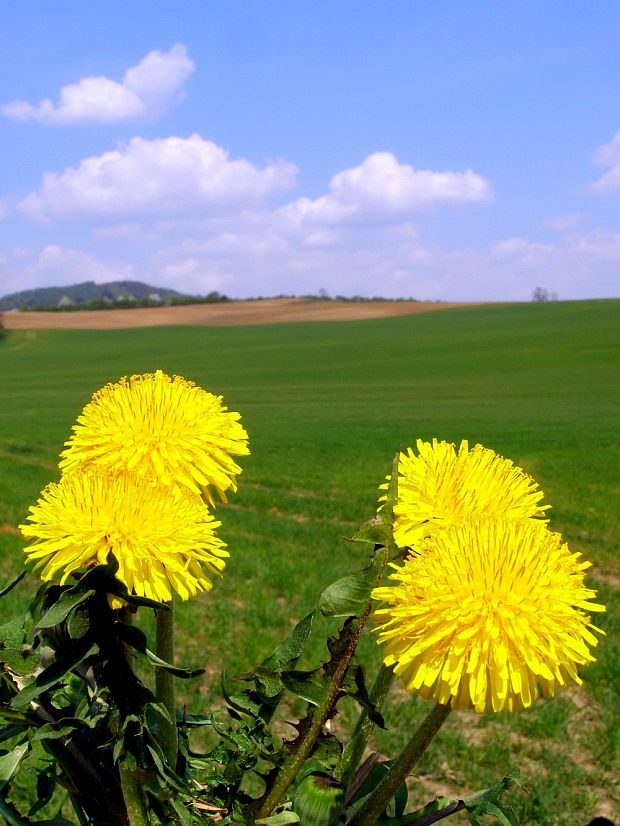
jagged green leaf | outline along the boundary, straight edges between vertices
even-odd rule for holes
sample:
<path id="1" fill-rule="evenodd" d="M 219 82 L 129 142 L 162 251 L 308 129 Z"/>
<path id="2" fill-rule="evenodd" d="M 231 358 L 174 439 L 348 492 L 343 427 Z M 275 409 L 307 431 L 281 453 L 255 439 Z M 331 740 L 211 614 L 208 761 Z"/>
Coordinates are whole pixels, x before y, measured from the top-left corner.
<path id="1" fill-rule="evenodd" d="M 64 592 L 60 597 L 45 613 L 37 623 L 39 628 L 51 628 L 57 625 L 66 619 L 70 612 L 78 605 L 84 602 L 96 593 L 94 589 L 87 589 L 75 587 Z"/>
<path id="2" fill-rule="evenodd" d="M 85 659 L 97 651 L 97 645 L 78 644 L 72 652 L 59 658 L 41 672 L 24 688 L 16 695 L 12 702 L 13 708 L 18 709 L 25 708 L 32 700 L 43 692 L 60 682 L 65 676 L 69 672 Z"/>
<path id="3" fill-rule="evenodd" d="M 146 635 L 138 627 L 119 622 L 114 623 L 114 629 L 119 639 L 129 645 L 140 654 L 144 656 L 149 663 L 170 673 L 177 677 L 185 679 L 198 676 L 204 672 L 205 668 L 194 669 L 190 669 L 179 667 L 167 662 L 148 649 Z"/>
<path id="4" fill-rule="evenodd" d="M 338 579 L 324 590 L 318 602 L 318 609 L 324 616 L 335 617 L 341 617 L 360 616 L 364 611 L 370 599 L 370 593 L 376 584 L 378 576 L 383 564 L 383 558 L 384 552 L 376 551 L 373 556 L 371 563 L 363 569 L 352 574 L 346 575 Z"/>
<path id="5" fill-rule="evenodd" d="M 38 652 L 32 650 L 27 647 L 23 648 L 6 648 L 0 650 L 0 662 L 3 663 L 13 671 L 21 676 L 30 675 L 34 673 L 39 665 L 39 656 Z"/>
<path id="6" fill-rule="evenodd" d="M 509 806 L 502 801 L 502 796 L 512 783 L 520 784 L 518 770 L 514 770 L 511 774 L 503 778 L 500 782 L 489 788 L 463 799 L 464 806 L 471 823 L 477 826 L 480 817 L 487 815 L 495 817 L 503 826 L 519 826 L 515 814 Z"/>
<path id="7" fill-rule="evenodd" d="M 0 626 L 0 646 L 8 648 L 19 648 L 24 643 L 25 633 L 24 625 L 25 621 L 25 617 L 18 617 Z"/>
<path id="8" fill-rule="evenodd" d="M 371 721 L 380 728 L 387 729 L 383 718 L 370 698 L 366 685 L 364 671 L 361 665 L 353 664 L 347 670 L 342 685 L 343 690 L 350 696 L 356 700 L 363 708 L 367 710 Z"/>
<path id="9" fill-rule="evenodd" d="M 162 669 L 175 676 L 184 679 L 195 677 L 205 673 L 205 668 L 187 669 L 175 666 L 158 657 L 158 656 L 148 649 L 145 650 L 146 657 L 149 662 L 157 667 Z"/>
<path id="10" fill-rule="evenodd" d="M 372 519 L 362 525 L 351 538 L 351 541 L 377 545 L 388 547 L 391 541 L 392 535 L 393 509 L 397 499 L 398 477 L 398 468 L 401 451 L 397 451 L 392 464 L 392 471 L 389 477 L 385 500 L 381 505 L 377 515 Z"/>
<path id="11" fill-rule="evenodd" d="M 286 689 L 313 705 L 317 706 L 321 704 L 324 699 L 329 687 L 329 683 L 318 669 L 313 671 L 289 671 L 283 672 L 281 676 L 282 682 Z"/>
<path id="12" fill-rule="evenodd" d="M 391 536 L 390 524 L 386 522 L 378 515 L 360 526 L 350 539 L 350 541 L 387 547 Z"/>
<path id="13" fill-rule="evenodd" d="M 272 654 L 259 665 L 258 672 L 270 674 L 290 669 L 294 666 L 305 649 L 311 632 L 315 612 L 313 610 L 297 624 L 287 638 L 276 648 Z"/>
<path id="14" fill-rule="evenodd" d="M 64 718 L 60 721 L 56 723 L 47 723 L 39 727 L 33 737 L 32 740 L 60 739 L 68 737 L 78 729 L 87 730 L 89 727 L 88 723 L 78 718 Z"/>
<path id="15" fill-rule="evenodd" d="M 409 814 L 403 818 L 399 818 L 399 821 L 405 821 L 410 826 L 414 824 L 421 826 L 425 824 L 431 824 L 438 819 L 434 816 L 441 811 L 443 819 L 445 809 L 445 816 L 455 812 L 462 808 L 459 801 L 453 801 L 446 797 L 440 796 L 415 812 Z M 381 821 L 381 826 L 390 826 L 382 821 Z"/>

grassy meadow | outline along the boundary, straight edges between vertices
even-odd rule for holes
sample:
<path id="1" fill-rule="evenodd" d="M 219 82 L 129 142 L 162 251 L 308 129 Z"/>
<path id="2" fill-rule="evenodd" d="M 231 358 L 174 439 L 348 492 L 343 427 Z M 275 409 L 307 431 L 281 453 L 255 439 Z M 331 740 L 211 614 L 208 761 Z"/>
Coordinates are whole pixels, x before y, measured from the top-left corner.
<path id="1" fill-rule="evenodd" d="M 395 450 L 432 437 L 481 443 L 514 460 L 537 478 L 551 506 L 551 527 L 562 532 L 571 547 L 594 563 L 589 580 L 609 610 L 594 621 L 607 632 L 595 653 L 598 661 L 583 671 L 584 684 L 522 713 L 493 715 L 455 712 L 420 766 L 419 800 L 476 791 L 519 765 L 527 791 L 511 793 L 521 824 L 580 826 L 598 813 L 614 819 L 620 815 L 620 723 L 618 715 L 620 688 L 620 508 L 620 300 L 477 306 L 380 320 L 237 327 L 165 327 L 108 331 L 53 330 L 15 331 L 0 341 L 0 585 L 21 568 L 23 542 L 15 530 L 46 483 L 57 478 L 57 456 L 77 414 L 97 388 L 124 375 L 161 369 L 190 379 L 224 397 L 230 408 L 240 411 L 250 436 L 252 455 L 244 459 L 238 493 L 217 510 L 232 555 L 225 575 L 210 593 L 181 606 L 178 611 L 180 659 L 189 665 L 207 667 L 206 679 L 181 687 L 191 709 L 200 712 L 215 703 L 213 689 L 223 664 L 230 673 L 247 669 L 266 656 L 290 626 L 312 608 L 321 590 L 335 578 L 365 564 L 365 550 L 342 540 L 375 510 L 378 486 L 389 469 Z M 404 741 L 426 704 L 399 691 L 386 716 L 390 730 L 374 744 L 388 753 Z M 1 622 L 20 607 L 33 580 L 0 602 Z M 369 632 L 360 650 L 371 675 L 380 657 Z M 317 643 L 306 664 L 308 668 L 324 654 Z"/>

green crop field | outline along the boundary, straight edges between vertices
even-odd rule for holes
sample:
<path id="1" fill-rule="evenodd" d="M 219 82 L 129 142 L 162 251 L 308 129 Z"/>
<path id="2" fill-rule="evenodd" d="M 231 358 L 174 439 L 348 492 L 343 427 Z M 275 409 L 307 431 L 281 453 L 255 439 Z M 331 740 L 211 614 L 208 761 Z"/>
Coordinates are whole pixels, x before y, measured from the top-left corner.
<path id="1" fill-rule="evenodd" d="M 421 765 L 420 800 L 475 791 L 519 765 L 527 791 L 510 793 L 522 824 L 580 826 L 597 813 L 617 818 L 620 812 L 620 723 L 618 715 L 620 688 L 620 507 L 620 300 L 484 306 L 364 322 L 318 323 L 229 328 L 171 327 L 114 331 L 19 331 L 0 341 L 0 582 L 7 580 L 23 566 L 22 541 L 15 531 L 46 482 L 57 478 L 57 456 L 77 414 L 97 388 L 126 374 L 164 370 L 190 379 L 224 397 L 230 408 L 240 411 L 251 439 L 252 456 L 244 458 L 238 493 L 217 512 L 232 556 L 223 579 L 208 593 L 178 608 L 180 660 L 208 668 L 204 680 L 182 687 L 189 706 L 196 712 L 212 706 L 219 669 L 245 670 L 267 655 L 294 620 L 312 608 L 321 590 L 335 577 L 363 566 L 364 548 L 342 540 L 375 512 L 378 488 L 399 446 L 414 445 L 416 438 L 478 442 L 517 462 L 538 480 L 550 505 L 551 528 L 562 532 L 570 547 L 594 563 L 589 581 L 610 610 L 594 619 L 607 633 L 596 650 L 597 662 L 583 670 L 584 684 L 524 712 L 499 714 L 454 713 Z M 426 704 L 399 691 L 386 715 L 390 729 L 375 745 L 386 752 L 402 742 Z M 380 654 L 369 631 L 360 652 L 372 675 Z M 2 600 L 2 621 L 24 601 L 28 585 Z M 310 656 L 317 662 L 324 652 L 316 645 Z"/>

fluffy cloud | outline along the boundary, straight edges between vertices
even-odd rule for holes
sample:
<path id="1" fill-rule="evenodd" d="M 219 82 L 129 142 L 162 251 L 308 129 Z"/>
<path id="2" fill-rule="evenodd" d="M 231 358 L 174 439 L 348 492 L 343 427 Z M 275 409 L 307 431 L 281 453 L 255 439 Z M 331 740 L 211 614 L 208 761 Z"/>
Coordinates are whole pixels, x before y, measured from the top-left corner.
<path id="1" fill-rule="evenodd" d="M 393 227 L 351 232 L 343 236 L 332 246 L 303 246 L 301 237 L 296 240 L 280 232 L 271 215 L 254 226 L 247 225 L 211 236 L 188 238 L 158 249 L 145 265 L 146 280 L 150 283 L 203 294 L 215 289 L 234 297 L 318 293 L 322 287 L 332 294 L 417 298 L 423 300 L 529 301 L 535 287 L 542 286 L 562 299 L 611 296 L 618 292 L 612 287 L 620 262 L 620 233 L 587 233 L 553 244 L 538 243 L 522 238 L 507 238 L 483 248 L 461 248 L 450 250 L 426 245 L 415 232 Z"/>
<path id="2" fill-rule="evenodd" d="M 464 172 L 438 172 L 427 170 L 416 170 L 411 165 L 399 163 L 390 152 L 379 152 L 369 155 L 359 166 L 339 172 L 330 181 L 328 194 L 314 200 L 302 198 L 284 207 L 284 216 L 292 225 L 310 222 L 330 225 L 353 221 L 394 219 L 441 206 L 458 206 L 492 199 L 492 189 L 487 181 L 469 169 Z"/>
<path id="3" fill-rule="evenodd" d="M 97 122 L 108 123 L 127 120 L 156 118 L 182 98 L 181 87 L 194 70 L 195 66 L 183 44 L 177 44 L 168 52 L 152 51 L 135 66 L 128 69 L 120 83 L 105 77 L 86 77 L 75 83 L 62 87 L 57 105 L 47 99 L 35 105 L 20 100 L 5 105 L 0 109 L 5 116 L 19 120 L 32 119 L 54 124 L 70 124 L 82 122 Z"/>
<path id="4" fill-rule="evenodd" d="M 620 163 L 620 132 L 618 132 L 609 143 L 604 145 L 597 150 L 594 157 L 594 162 L 602 166 L 611 166 Z"/>
<path id="5" fill-rule="evenodd" d="M 186 139 L 177 137 L 153 140 L 135 137 L 124 147 L 102 155 L 85 159 L 77 168 L 68 168 L 62 173 L 46 173 L 39 191 L 29 195 L 19 203 L 19 209 L 33 219 L 64 218 L 120 220 L 137 217 L 187 216 L 195 212 L 202 214 L 225 213 L 233 209 L 255 206 L 274 193 L 289 189 L 294 185 L 297 171 L 295 165 L 278 160 L 260 169 L 244 159 L 231 160 L 225 150 L 196 134 Z"/>
<path id="6" fill-rule="evenodd" d="M 278 161 L 259 168 L 245 160 L 231 160 L 225 150 L 197 136 L 149 141 L 137 137 L 119 150 L 83 161 L 77 168 L 45 176 L 40 189 L 21 201 L 21 210 L 30 217 L 84 219 L 95 230 L 85 252 L 49 244 L 36 259 L 10 260 L 11 269 L 22 274 L 23 285 L 132 278 L 203 295 L 215 289 L 234 297 L 314 293 L 323 288 L 331 294 L 404 297 L 432 300 L 528 300 L 537 285 L 566 298 L 611 296 L 620 260 L 620 233 L 579 232 L 579 215 L 562 215 L 549 224 L 566 235 L 551 243 L 535 243 L 525 238 L 508 237 L 486 247 L 449 249 L 424 243 L 424 215 L 431 209 L 474 206 L 492 198 L 491 184 L 474 172 L 419 171 L 386 153 L 373 153 L 357 166 L 334 174 L 324 194 L 316 199 L 297 198 L 281 206 L 269 206 L 268 197 L 295 185 L 295 166 Z"/>
<path id="7" fill-rule="evenodd" d="M 603 175 L 595 182 L 591 185 L 591 190 L 598 194 L 608 194 L 620 191 L 620 133 L 619 131 L 609 143 L 599 148 L 595 154 L 594 161 L 598 165 L 610 167 L 612 168 Z"/>
<path id="8" fill-rule="evenodd" d="M 40 286 L 61 286 L 90 280 L 102 283 L 114 280 L 131 280 L 137 278 L 133 265 L 121 260 L 102 260 L 82 251 L 50 243 L 37 253 L 23 248 L 14 248 L 8 258 L 2 278 L 0 294 L 6 294 Z"/>
<path id="9" fill-rule="evenodd" d="M 47 245 L 29 266 L 30 270 L 44 279 L 45 283 L 68 284 L 90 280 L 98 282 L 104 282 L 112 280 L 126 280 L 135 277 L 134 268 L 129 264 L 118 261 L 103 261 L 81 251 L 54 245 Z"/>

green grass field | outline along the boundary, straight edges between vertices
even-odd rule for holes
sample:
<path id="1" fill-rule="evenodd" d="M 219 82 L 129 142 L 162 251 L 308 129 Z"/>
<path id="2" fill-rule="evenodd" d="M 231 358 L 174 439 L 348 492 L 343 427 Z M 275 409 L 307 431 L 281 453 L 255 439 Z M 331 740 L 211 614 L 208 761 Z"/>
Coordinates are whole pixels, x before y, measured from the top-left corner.
<path id="1" fill-rule="evenodd" d="M 97 388 L 126 374 L 161 370 L 182 375 L 223 396 L 230 408 L 240 411 L 251 438 L 252 455 L 245 460 L 238 493 L 217 512 L 232 556 L 224 578 L 211 592 L 179 608 L 181 660 L 208 668 L 207 679 L 185 690 L 191 707 L 198 711 L 214 703 L 212 689 L 222 664 L 230 671 L 245 670 L 267 655 L 282 634 L 313 605 L 320 592 L 334 577 L 362 566 L 364 550 L 341 540 L 375 512 L 378 486 L 389 469 L 396 448 L 434 437 L 481 443 L 514 460 L 537 478 L 551 505 L 551 526 L 595 564 L 589 579 L 610 610 L 595 621 L 608 632 L 596 652 L 599 661 L 583 671 L 585 685 L 522 713 L 493 715 L 454 714 L 421 766 L 420 798 L 474 791 L 520 765 L 528 792 L 512 794 L 521 823 L 579 826 L 598 812 L 614 819 L 620 815 L 620 726 L 618 715 L 620 687 L 619 424 L 620 416 L 620 300 L 473 307 L 369 322 L 315 323 L 232 328 L 172 327 L 115 331 L 15 331 L 0 342 L 0 582 L 21 569 L 23 541 L 13 532 L 44 485 L 57 477 L 57 456 L 77 414 Z M 400 693 L 387 714 L 390 731 L 376 745 L 387 752 L 404 740 L 425 704 Z M 379 657 L 370 633 L 361 648 L 371 673 Z M 3 612 L 15 611 L 27 588 L 4 600 Z"/>

